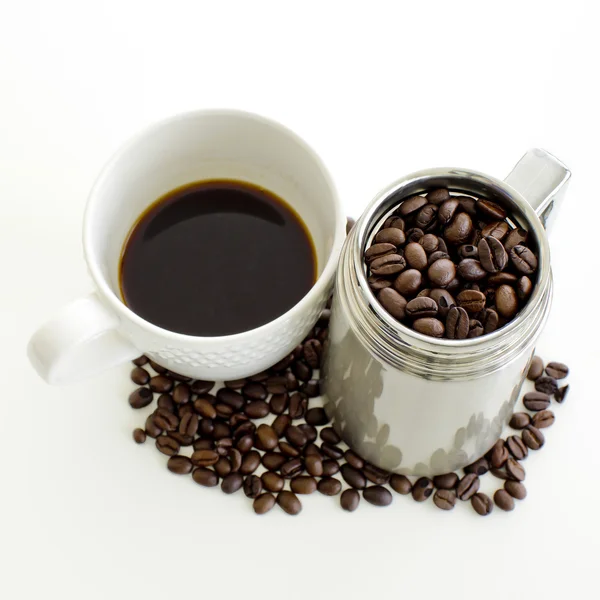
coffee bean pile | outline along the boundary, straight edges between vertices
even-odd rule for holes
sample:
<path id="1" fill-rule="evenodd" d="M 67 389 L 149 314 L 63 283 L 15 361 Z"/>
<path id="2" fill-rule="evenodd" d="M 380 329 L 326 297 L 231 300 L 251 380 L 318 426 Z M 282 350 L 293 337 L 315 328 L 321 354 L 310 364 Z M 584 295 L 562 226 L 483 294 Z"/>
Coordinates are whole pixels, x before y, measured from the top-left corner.
<path id="1" fill-rule="evenodd" d="M 529 452 L 539 450 L 545 443 L 544 429 L 553 424 L 555 417 L 550 408 L 552 399 L 561 404 L 567 395 L 568 385 L 558 385 L 568 375 L 568 367 L 554 361 L 545 366 L 538 356 L 533 359 L 528 374 L 536 389 L 523 396 L 524 410 L 513 413 L 510 428 L 521 431 L 498 441 L 486 455 L 464 469 L 464 474 L 450 473 L 432 478 L 411 478 L 385 471 L 367 462 L 343 444 L 316 398 L 320 393 L 316 370 L 320 365 L 323 344 L 326 340 L 329 309 L 326 309 L 315 327 L 306 339 L 294 352 L 266 371 L 246 379 L 226 382 L 222 388 L 209 381 L 191 380 L 171 372 L 143 356 L 135 360 L 131 378 L 139 387 L 130 394 L 129 403 L 135 409 L 147 407 L 156 399 L 156 407 L 147 418 L 144 427 L 135 429 L 132 438 L 141 445 L 149 437 L 154 438 L 157 449 L 168 457 L 167 468 L 176 475 L 191 475 L 194 482 L 205 487 L 219 486 L 226 495 L 241 492 L 251 499 L 255 513 L 264 514 L 277 505 L 288 514 L 296 515 L 303 509 L 299 496 L 318 492 L 327 496 L 339 496 L 340 506 L 347 511 L 356 511 L 362 498 L 376 507 L 392 504 L 393 494 L 410 495 L 416 502 L 424 502 L 431 496 L 436 507 L 446 511 L 454 508 L 458 501 L 468 502 L 483 517 L 491 512 L 494 504 L 504 511 L 514 510 L 515 499 L 525 499 L 525 471 L 522 464 Z M 488 472 L 505 482 L 493 495 L 493 499 L 480 491 L 481 476 Z"/>
<path id="2" fill-rule="evenodd" d="M 528 231 L 510 226 L 505 208 L 489 200 L 453 195 L 446 189 L 435 189 L 422 196 L 418 195 L 404 200 L 376 234 L 372 244 L 365 252 L 364 259 L 368 269 L 368 284 L 385 310 L 397 320 L 423 334 L 439 338 L 460 339 L 477 337 L 494 331 L 512 320 L 529 299 L 535 283 L 538 261 L 536 254 L 527 246 Z"/>

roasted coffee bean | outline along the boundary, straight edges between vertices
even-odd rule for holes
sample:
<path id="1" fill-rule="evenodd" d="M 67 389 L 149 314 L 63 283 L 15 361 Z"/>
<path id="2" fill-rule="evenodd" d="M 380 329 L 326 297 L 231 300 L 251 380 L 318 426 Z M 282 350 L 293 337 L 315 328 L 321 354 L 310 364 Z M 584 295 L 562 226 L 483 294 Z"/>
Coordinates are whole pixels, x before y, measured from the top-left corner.
<path id="1" fill-rule="evenodd" d="M 469 259 L 478 259 L 479 256 L 478 249 L 476 246 L 470 244 L 466 244 L 459 247 L 458 251 L 458 255 L 462 260 Z"/>
<path id="2" fill-rule="evenodd" d="M 452 510 L 456 503 L 456 493 L 454 490 L 442 489 L 438 489 L 435 493 L 433 499 L 434 504 L 439 508 L 443 510 Z"/>
<path id="3" fill-rule="evenodd" d="M 212 419 L 216 418 L 217 414 L 215 407 L 205 398 L 199 398 L 194 401 L 194 408 L 198 414 L 205 418 Z"/>
<path id="4" fill-rule="evenodd" d="M 173 389 L 172 396 L 175 403 L 179 405 L 183 405 L 189 402 L 191 398 L 192 394 L 190 386 L 186 383 L 180 383 Z"/>
<path id="5" fill-rule="evenodd" d="M 527 379 L 534 381 L 540 377 L 543 373 L 544 369 L 543 360 L 537 355 L 532 358 L 527 375 Z"/>
<path id="6" fill-rule="evenodd" d="M 411 493 L 412 489 L 412 485 L 409 479 L 403 475 L 395 474 L 391 474 L 389 481 L 390 486 L 393 490 L 402 495 L 407 495 Z"/>
<path id="7" fill-rule="evenodd" d="M 389 243 L 376 243 L 366 250 L 364 257 L 367 264 L 369 264 L 378 258 L 379 258 L 388 254 L 396 253 L 396 248 L 395 244 Z"/>
<path id="8" fill-rule="evenodd" d="M 147 416 L 144 429 L 147 435 L 153 438 L 157 438 L 163 432 L 162 428 L 155 423 L 154 414 Z"/>
<path id="9" fill-rule="evenodd" d="M 130 376 L 132 381 L 136 384 L 141 386 L 145 385 L 149 382 L 150 378 L 149 373 L 144 369 L 140 367 L 135 367 L 131 372 Z"/>
<path id="10" fill-rule="evenodd" d="M 238 392 L 227 388 L 222 388 L 217 392 L 216 397 L 219 404 L 223 404 L 229 407 L 234 411 L 239 411 L 243 408 L 245 404 L 245 400 L 243 396 Z"/>
<path id="11" fill-rule="evenodd" d="M 392 282 L 390 279 L 380 276 L 370 275 L 367 280 L 369 286 L 375 293 L 383 289 L 388 288 L 392 286 Z"/>
<path id="12" fill-rule="evenodd" d="M 182 434 L 177 431 L 174 431 L 167 434 L 172 438 L 178 442 L 182 447 L 192 446 L 194 440 L 194 436 L 190 435 Z"/>
<path id="13" fill-rule="evenodd" d="M 565 385 L 567 386 L 560 387 L 554 394 L 555 399 L 558 403 L 562 403 L 566 397 L 569 390 L 569 385 Z"/>
<path id="14" fill-rule="evenodd" d="M 243 396 L 249 400 L 265 400 L 268 395 L 266 388 L 261 383 L 254 381 L 246 383 L 242 389 Z"/>
<path id="15" fill-rule="evenodd" d="M 340 471 L 340 467 L 337 461 L 332 459 L 327 459 L 322 461 L 322 469 L 323 471 L 322 476 L 326 477 L 330 477 L 336 474 Z"/>
<path id="16" fill-rule="evenodd" d="M 469 314 L 474 314 L 479 312 L 485 308 L 485 303 L 486 299 L 484 293 L 474 290 L 463 290 L 458 294 L 457 299 L 458 305 L 466 310 Z"/>
<path id="17" fill-rule="evenodd" d="M 415 483 L 412 488 L 412 496 L 414 500 L 418 502 L 422 502 L 426 500 L 431 496 L 434 490 L 433 482 L 429 478 L 425 477 L 420 477 Z"/>
<path id="18" fill-rule="evenodd" d="M 352 487 L 358 489 L 365 489 L 367 482 L 366 478 L 362 472 L 349 464 L 345 464 L 341 466 L 340 471 L 343 479 Z"/>
<path id="19" fill-rule="evenodd" d="M 385 487 L 378 485 L 370 486 L 363 490 L 363 496 L 366 501 L 373 505 L 378 506 L 389 506 L 392 502 L 393 498 L 390 492 Z"/>
<path id="20" fill-rule="evenodd" d="M 438 308 L 439 316 L 443 319 L 447 318 L 447 314 L 450 308 L 455 304 L 455 300 L 449 292 L 440 288 L 436 288 L 430 291 L 429 297 L 436 302 Z"/>
<path id="21" fill-rule="evenodd" d="M 407 216 L 414 213 L 419 210 L 425 205 L 427 204 L 427 199 L 421 196 L 415 196 L 408 199 L 403 202 L 398 209 L 398 213 L 403 217 Z"/>
<path id="22" fill-rule="evenodd" d="M 261 494 L 263 489 L 263 485 L 261 480 L 258 476 L 254 475 L 249 475 L 244 478 L 243 483 L 243 490 L 246 497 L 251 498 L 257 498 Z"/>
<path id="23" fill-rule="evenodd" d="M 344 456 L 345 459 L 350 465 L 356 469 L 362 469 L 364 465 L 364 460 L 350 449 L 345 451 Z"/>
<path id="24" fill-rule="evenodd" d="M 527 276 L 523 276 L 518 280 L 516 289 L 518 298 L 522 301 L 527 300 L 531 294 L 533 290 L 533 284 Z"/>
<path id="25" fill-rule="evenodd" d="M 202 467 L 200 468 L 196 468 L 192 473 L 192 478 L 196 483 L 205 487 L 213 487 L 217 486 L 219 482 L 219 478 L 217 474 L 213 471 L 207 468 Z"/>
<path id="26" fill-rule="evenodd" d="M 440 338 L 444 336 L 445 328 L 442 322 L 435 318 L 418 318 L 413 323 L 413 329 L 419 333 L 433 337 Z"/>
<path id="27" fill-rule="evenodd" d="M 337 444 L 341 442 L 341 438 L 335 431 L 332 427 L 328 427 L 321 430 L 319 434 L 322 440 L 330 444 Z"/>
<path id="28" fill-rule="evenodd" d="M 496 469 L 500 469 L 504 466 L 509 457 L 509 451 L 505 444 L 504 440 L 500 439 L 496 443 L 493 447 L 490 462 L 492 467 Z"/>
<path id="29" fill-rule="evenodd" d="M 453 472 L 433 477 L 433 483 L 436 488 L 446 490 L 454 490 L 458 484 L 459 478 L 457 474 Z"/>
<path id="30" fill-rule="evenodd" d="M 307 443 L 316 441 L 318 437 L 318 433 L 315 427 L 306 423 L 298 425 L 298 427 L 306 437 Z"/>
<path id="31" fill-rule="evenodd" d="M 419 242 L 419 241 L 424 235 L 424 231 L 418 227 L 414 227 L 406 231 L 406 238 L 408 243 L 413 242 Z"/>
<path id="32" fill-rule="evenodd" d="M 378 296 L 378 300 L 391 316 L 399 320 L 404 319 L 407 302 L 403 296 L 394 289 L 390 288 L 385 288 L 380 290 Z"/>
<path id="33" fill-rule="evenodd" d="M 148 357 L 144 355 L 141 356 L 133 360 L 132 363 L 137 366 L 142 366 L 146 365 L 149 361 Z"/>
<path id="34" fill-rule="evenodd" d="M 469 338 L 474 338 L 483 335 L 484 331 L 483 327 L 480 321 L 472 318 L 469 322 L 469 332 L 467 336 Z"/>
<path id="35" fill-rule="evenodd" d="M 287 408 L 289 404 L 289 396 L 287 392 L 285 393 L 279 393 L 273 394 L 269 402 L 270 411 L 274 414 L 280 415 L 284 413 Z"/>
<path id="36" fill-rule="evenodd" d="M 205 439 L 197 439 L 193 442 L 193 446 L 194 450 L 210 450 L 214 449 L 214 442 L 213 440 Z"/>
<path id="37" fill-rule="evenodd" d="M 438 219 L 442 225 L 447 225 L 453 219 L 455 214 L 460 204 L 457 198 L 449 198 L 440 205 L 438 212 Z"/>
<path id="38" fill-rule="evenodd" d="M 284 462 L 280 469 L 281 475 L 287 478 L 291 478 L 296 476 L 301 473 L 304 469 L 302 461 L 298 458 L 294 458 Z"/>
<path id="39" fill-rule="evenodd" d="M 458 273 L 465 281 L 474 282 L 484 279 L 488 274 L 486 270 L 482 266 L 478 259 L 471 258 L 465 258 L 458 265 Z"/>
<path id="40" fill-rule="evenodd" d="M 224 457 L 220 457 L 213 467 L 215 471 L 220 477 L 224 477 L 230 473 L 232 469 L 230 461 Z"/>
<path id="41" fill-rule="evenodd" d="M 271 471 L 267 471 L 261 475 L 261 479 L 263 487 L 267 490 L 271 492 L 278 492 L 282 490 L 285 482 L 283 478 L 279 475 Z"/>
<path id="42" fill-rule="evenodd" d="M 282 454 L 290 458 L 295 458 L 300 456 L 301 452 L 297 448 L 285 441 L 279 441 L 278 447 Z"/>
<path id="43" fill-rule="evenodd" d="M 153 398 L 153 393 L 148 388 L 140 387 L 130 394 L 128 401 L 131 407 L 135 409 L 139 409 L 143 408 L 147 406 L 152 402 Z"/>
<path id="44" fill-rule="evenodd" d="M 555 416 L 553 412 L 549 410 L 543 410 L 533 415 L 531 422 L 533 426 L 539 429 L 550 427 L 555 421 Z"/>
<path id="45" fill-rule="evenodd" d="M 430 266 L 435 262 L 438 260 L 445 259 L 450 259 L 450 255 L 445 252 L 441 251 L 434 251 L 429 255 L 428 260 L 428 266 Z M 422 292 L 419 293 L 422 294 Z"/>
<path id="46" fill-rule="evenodd" d="M 528 455 L 528 450 L 522 439 L 518 436 L 512 435 L 507 438 L 506 442 L 506 446 L 513 457 L 517 460 L 521 460 L 525 459 Z"/>
<path id="47" fill-rule="evenodd" d="M 392 285 L 396 292 L 404 296 L 415 296 L 422 284 L 423 278 L 421 272 L 415 269 L 409 269 L 399 274 Z M 379 295 L 381 300 L 381 296 L 388 296 L 387 289 L 381 291 Z"/>
<path id="48" fill-rule="evenodd" d="M 473 473 L 479 476 L 483 475 L 489 471 L 489 463 L 485 457 L 481 457 L 476 461 L 464 467 L 464 471 L 466 474 Z"/>
<path id="49" fill-rule="evenodd" d="M 496 203 L 486 199 L 482 199 L 477 202 L 476 207 L 477 211 L 486 219 L 503 220 L 506 216 L 506 212 L 503 207 Z"/>
<path id="50" fill-rule="evenodd" d="M 307 441 L 306 436 L 298 426 L 290 425 L 285 432 L 285 436 L 289 443 L 298 448 L 301 448 L 306 445 Z"/>
<path id="51" fill-rule="evenodd" d="M 138 444 L 143 444 L 146 440 L 146 433 L 143 429 L 139 428 L 135 428 L 133 432 L 133 437 L 134 441 Z"/>
<path id="52" fill-rule="evenodd" d="M 439 259 L 429 266 L 427 273 L 430 281 L 435 287 L 446 288 L 451 281 L 456 277 L 456 266 L 450 259 Z"/>
<path id="53" fill-rule="evenodd" d="M 329 422 L 329 418 L 327 416 L 324 409 L 320 407 L 315 407 L 306 411 L 305 420 L 309 425 L 318 426 L 323 425 Z"/>
<path id="54" fill-rule="evenodd" d="M 373 483 L 377 485 L 383 485 L 387 484 L 390 479 L 390 473 L 371 464 L 366 462 L 362 470 L 367 479 Z"/>
<path id="55" fill-rule="evenodd" d="M 567 365 L 559 362 L 549 362 L 545 369 L 547 375 L 552 379 L 559 380 L 567 377 L 569 373 L 569 369 Z"/>
<path id="56" fill-rule="evenodd" d="M 514 498 L 521 500 L 525 498 L 527 494 L 525 486 L 520 482 L 515 481 L 511 480 L 507 480 L 504 484 L 504 489 Z"/>
<path id="57" fill-rule="evenodd" d="M 310 494 L 317 490 L 317 481 L 313 477 L 307 476 L 298 476 L 291 480 L 290 487 L 292 491 L 297 494 Z"/>
<path id="58" fill-rule="evenodd" d="M 498 286 L 504 284 L 516 286 L 519 278 L 515 275 L 511 273 L 507 272 L 499 272 L 489 276 L 487 281 L 490 286 Z"/>
<path id="59" fill-rule="evenodd" d="M 178 405 L 176 409 L 177 413 L 181 421 L 185 415 L 194 415 L 197 419 L 197 416 L 191 403 L 186 403 L 188 404 Z"/>
<path id="60" fill-rule="evenodd" d="M 510 476 L 507 472 L 505 467 L 499 469 L 493 468 L 489 472 L 497 478 L 504 480 L 508 480 L 512 478 Z"/>
<path id="61" fill-rule="evenodd" d="M 151 378 L 149 382 L 150 389 L 154 392 L 161 393 L 166 393 L 170 392 L 173 387 L 173 380 L 166 376 L 162 375 L 158 375 Z"/>
<path id="62" fill-rule="evenodd" d="M 179 422 L 179 418 L 173 413 L 165 409 L 160 408 L 155 411 L 154 416 L 154 420 L 155 424 L 165 431 L 174 431 L 178 428 Z"/>
<path id="63" fill-rule="evenodd" d="M 314 442 L 311 442 L 307 444 L 303 450 L 303 454 L 307 457 L 313 455 L 311 456 L 316 456 L 320 458 L 320 459 L 324 459 L 320 449 L 319 448 Z"/>
<path id="64" fill-rule="evenodd" d="M 476 493 L 471 499 L 471 504 L 473 508 L 479 515 L 483 516 L 487 516 L 492 512 L 493 508 L 493 503 L 491 499 L 486 494 L 480 493 Z"/>
<path id="65" fill-rule="evenodd" d="M 447 200 L 451 197 L 447 189 L 443 188 L 438 188 L 427 193 L 426 198 L 428 202 L 438 205 Z"/>
<path id="66" fill-rule="evenodd" d="M 170 394 L 161 394 L 157 401 L 157 408 L 163 408 L 171 412 L 176 412 L 177 408 Z"/>
<path id="67" fill-rule="evenodd" d="M 506 463 L 505 467 L 506 471 L 510 478 L 516 481 L 523 481 L 525 478 L 525 471 L 521 464 L 513 458 L 509 458 Z"/>
<path id="68" fill-rule="evenodd" d="M 527 247 L 518 243 L 509 251 L 509 256 L 515 268 L 521 273 L 525 275 L 530 275 L 536 271 L 538 264 L 537 256 Z"/>
<path id="69" fill-rule="evenodd" d="M 190 436 L 194 436 L 197 432 L 199 421 L 197 415 L 188 413 L 181 418 L 179 425 L 179 433 L 183 435 Z"/>
<path id="70" fill-rule="evenodd" d="M 212 466 L 217 462 L 219 458 L 219 454 L 214 450 L 197 450 L 191 455 L 191 459 L 192 463 L 196 466 L 203 467 Z"/>
<path id="71" fill-rule="evenodd" d="M 395 227 L 389 227 L 383 229 L 379 231 L 375 237 L 375 243 L 389 243 L 395 246 L 400 246 L 404 244 L 406 240 L 405 236 L 404 231 Z"/>
<path id="72" fill-rule="evenodd" d="M 358 507 L 360 502 L 360 494 L 356 490 L 352 489 L 348 489 L 341 493 L 340 502 L 341 509 L 351 512 L 355 511 Z"/>
<path id="73" fill-rule="evenodd" d="M 155 372 L 159 374 L 163 374 L 167 372 L 167 369 L 161 365 L 150 359 L 149 362 L 150 365 Z"/>
<path id="74" fill-rule="evenodd" d="M 472 220 L 468 213 L 463 212 L 455 215 L 451 222 L 444 230 L 444 237 L 446 241 L 456 245 L 464 244 L 468 239 L 472 232 L 473 228 Z"/>
<path id="75" fill-rule="evenodd" d="M 430 298 L 426 297 L 417 297 L 407 303 L 406 308 L 406 315 L 411 318 L 433 317 L 437 315 L 438 309 L 436 302 Z"/>
<path id="76" fill-rule="evenodd" d="M 233 414 L 234 410 L 231 406 L 219 402 L 215 405 L 215 409 L 218 417 L 225 419 L 229 418 Z"/>
<path id="77" fill-rule="evenodd" d="M 237 414 L 233 415 L 229 421 L 234 428 L 233 435 L 234 439 L 238 440 L 247 435 L 254 436 L 256 431 L 256 425 L 251 421 L 250 421 L 246 415 L 241 414 Z"/>
<path id="78" fill-rule="evenodd" d="M 527 413 L 521 412 L 515 412 L 508 423 L 513 429 L 525 429 L 531 421 L 531 417 Z"/>
<path id="79" fill-rule="evenodd" d="M 207 393 L 211 391 L 214 386 L 215 382 L 212 381 L 196 380 L 191 383 L 191 389 L 192 393 L 198 395 Z"/>
<path id="80" fill-rule="evenodd" d="M 266 417 L 269 413 L 269 405 L 263 400 L 256 400 L 248 402 L 244 408 L 244 411 L 247 416 L 253 419 L 258 419 Z"/>
<path id="81" fill-rule="evenodd" d="M 235 493 L 242 488 L 243 484 L 243 478 L 241 474 L 236 472 L 233 472 L 224 477 L 221 483 L 221 489 L 224 493 L 229 494 Z"/>
<path id="82" fill-rule="evenodd" d="M 315 455 L 310 455 L 305 457 L 305 466 L 306 470 L 310 475 L 314 476 L 319 477 L 323 475 L 323 463 L 321 458 Z"/>
<path id="83" fill-rule="evenodd" d="M 538 450 L 543 446 L 545 442 L 545 438 L 543 433 L 536 427 L 530 424 L 522 433 L 522 439 L 525 445 L 529 448 L 533 450 Z"/>
<path id="84" fill-rule="evenodd" d="M 261 448 L 265 450 L 271 450 L 277 447 L 278 443 L 278 437 L 276 433 L 272 427 L 266 424 L 262 424 L 257 428 L 256 435 L 257 438 L 260 442 Z M 244 451 L 242 447 L 241 449 L 238 442 L 238 448 L 240 451 Z M 252 439 L 251 436 L 246 436 L 242 439 L 248 438 Z M 247 447 L 247 442 L 243 445 Z"/>
<path id="85" fill-rule="evenodd" d="M 288 514 L 292 515 L 296 515 L 302 511 L 302 505 L 300 501 L 294 493 L 289 491 L 280 491 L 277 496 L 277 504 Z"/>
<path id="86" fill-rule="evenodd" d="M 483 227 L 481 231 L 483 238 L 490 236 L 502 241 L 507 234 L 509 230 L 509 224 L 505 221 L 495 221 Z"/>
<path id="87" fill-rule="evenodd" d="M 497 312 L 492 309 L 488 308 L 484 310 L 484 314 L 482 322 L 484 334 L 490 333 L 494 331 L 498 328 L 499 321 L 499 317 Z"/>
<path id="88" fill-rule="evenodd" d="M 279 415 L 273 422 L 271 426 L 275 432 L 278 437 L 279 438 L 283 436 L 287 428 L 292 422 L 290 415 Z"/>
<path id="89" fill-rule="evenodd" d="M 159 451 L 164 454 L 168 456 L 173 456 L 177 455 L 180 449 L 180 444 L 174 439 L 170 437 L 165 435 L 160 435 L 156 440 L 156 446 Z"/>
<path id="90" fill-rule="evenodd" d="M 230 452 L 230 460 L 232 464 L 232 470 L 234 471 L 238 470 L 243 475 L 248 475 L 254 473 L 260 464 L 261 462 L 261 456 L 255 449 L 248 452 L 242 457 L 238 450 L 232 449 Z M 235 468 L 238 461 L 239 465 L 237 469 Z M 271 453 L 266 453 L 263 458 L 269 454 Z M 285 456 L 281 458 L 285 461 Z"/>
<path id="91" fill-rule="evenodd" d="M 291 396 L 289 404 L 288 412 L 289 416 L 293 419 L 298 419 L 304 417 L 307 407 L 308 403 L 307 399 L 302 393 L 296 393 Z"/>
<path id="92" fill-rule="evenodd" d="M 266 513 L 272 509 L 276 501 L 274 496 L 270 493 L 263 493 L 254 500 L 253 505 L 253 509 L 255 513 L 261 515 Z"/>
<path id="93" fill-rule="evenodd" d="M 529 392 L 524 395 L 523 399 L 523 403 L 528 410 L 533 411 L 540 411 L 548 409 L 550 405 L 550 396 L 546 393 L 538 391 L 536 392 Z"/>
<path id="94" fill-rule="evenodd" d="M 437 251 L 439 247 L 439 239 L 436 235 L 428 233 L 421 238 L 418 243 L 420 244 L 428 255 Z M 446 252 L 442 252 L 444 258 L 449 258 Z"/>
<path id="95" fill-rule="evenodd" d="M 321 444 L 321 450 L 324 455 L 332 459 L 337 460 L 341 459 L 344 455 L 344 452 L 337 446 L 325 442 Z"/>
<path id="96" fill-rule="evenodd" d="M 478 247 L 479 260 L 484 269 L 488 272 L 494 274 L 504 269 L 508 261 L 508 256 L 501 242 L 493 236 L 483 237 L 479 242 Z"/>
<path id="97" fill-rule="evenodd" d="M 221 456 L 228 456 L 233 446 L 233 442 L 232 438 L 223 438 L 215 442 L 214 446 L 214 450 Z"/>
<path id="98" fill-rule="evenodd" d="M 242 379 L 232 380 L 224 382 L 225 387 L 232 390 L 241 390 L 246 383 L 248 379 L 243 378 Z"/>
<path id="99" fill-rule="evenodd" d="M 383 228 L 397 228 L 403 231 L 405 230 L 405 224 L 404 220 L 400 217 L 394 215 L 388 218 L 384 223 Z"/>
<path id="100" fill-rule="evenodd" d="M 514 317 L 518 310 L 518 299 L 514 288 L 505 284 L 498 287 L 495 293 L 495 304 L 499 315 L 507 319 Z"/>
<path id="101" fill-rule="evenodd" d="M 426 251 L 420 243 L 416 242 L 412 242 L 407 244 L 404 250 L 405 265 L 408 264 L 410 268 L 419 270 L 420 271 L 426 268 L 428 261 Z"/>
<path id="102" fill-rule="evenodd" d="M 167 468 L 172 472 L 176 474 L 187 474 L 191 472 L 193 467 L 192 463 L 188 457 L 179 455 L 175 455 L 170 457 L 167 463 Z"/>
<path id="103" fill-rule="evenodd" d="M 469 332 L 469 317 L 465 309 L 461 307 L 452 306 L 448 311 L 446 319 L 446 336 L 450 339 L 466 339 Z"/>
<path id="104" fill-rule="evenodd" d="M 300 390 L 310 398 L 316 397 L 320 395 L 320 385 L 318 381 L 314 379 L 312 379 L 307 382 L 305 382 L 301 385 Z M 325 414 L 326 421 L 320 424 L 325 424 L 328 420 Z"/>
<path id="105" fill-rule="evenodd" d="M 430 229 L 434 226 L 438 210 L 437 206 L 433 204 L 426 204 L 417 213 L 414 221 L 416 226 L 425 230 Z"/>
<path id="106" fill-rule="evenodd" d="M 404 257 L 398 254 L 388 254 L 373 261 L 370 266 L 371 274 L 377 276 L 389 276 L 402 272 L 406 267 L 406 261 Z"/>
<path id="107" fill-rule="evenodd" d="M 458 483 L 456 489 L 458 498 L 462 501 L 468 500 L 478 492 L 480 485 L 480 481 L 478 476 L 474 473 L 469 473 L 464 476 Z"/>

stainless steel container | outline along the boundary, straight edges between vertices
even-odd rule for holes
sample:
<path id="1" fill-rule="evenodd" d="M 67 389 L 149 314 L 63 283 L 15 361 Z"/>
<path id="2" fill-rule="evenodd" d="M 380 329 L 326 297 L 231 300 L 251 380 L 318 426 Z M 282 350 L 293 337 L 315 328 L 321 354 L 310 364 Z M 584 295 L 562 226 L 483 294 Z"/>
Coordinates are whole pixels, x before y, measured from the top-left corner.
<path id="1" fill-rule="evenodd" d="M 343 248 L 337 275 L 323 375 L 326 409 L 333 420 L 334 427 L 346 442 L 366 459 L 383 468 L 403 474 L 432 476 L 462 468 L 487 452 L 499 437 L 513 410 L 538 337 L 547 319 L 552 297 L 552 281 L 549 248 L 545 230 L 566 188 L 571 173 L 558 160 L 543 150 L 535 149 L 527 152 L 504 182 L 478 172 L 459 169 L 433 169 L 417 172 L 397 181 L 376 196 L 350 233 Z M 381 307 L 367 285 L 363 254 L 381 225 L 402 199 L 439 187 L 446 187 L 455 193 L 491 199 L 507 208 L 512 226 L 526 228 L 539 259 L 538 280 L 529 302 L 513 321 L 495 332 L 478 338 L 462 340 L 436 339 L 422 335 L 400 324 Z"/>

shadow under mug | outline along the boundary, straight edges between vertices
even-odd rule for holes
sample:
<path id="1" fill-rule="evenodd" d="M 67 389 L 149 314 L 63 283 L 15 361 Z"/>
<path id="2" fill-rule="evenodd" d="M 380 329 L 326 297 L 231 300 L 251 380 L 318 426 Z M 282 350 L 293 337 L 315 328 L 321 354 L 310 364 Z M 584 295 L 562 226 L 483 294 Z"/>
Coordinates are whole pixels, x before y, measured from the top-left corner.
<path id="1" fill-rule="evenodd" d="M 196 379 L 229 380 L 245 377 L 264 370 L 287 355 L 309 332 L 329 297 L 340 252 L 345 236 L 345 218 L 332 180 L 323 162 L 303 140 L 282 125 L 257 115 L 233 110 L 202 110 L 179 115 L 154 125 L 139 134 L 116 153 L 103 170 L 90 193 L 84 218 L 83 239 L 85 258 L 96 289 L 90 296 L 73 301 L 33 335 L 28 346 L 28 358 L 41 377 L 51 384 L 74 382 L 136 357 L 143 353 L 170 370 Z M 317 280 L 309 292 L 292 308 L 274 320 L 255 329 L 228 336 L 214 337 L 190 336 L 165 330 L 143 319 L 123 303 L 119 288 L 119 263 L 123 245 L 129 231 L 139 216 L 151 203 L 171 190 L 191 182 L 219 178 L 241 180 L 261 186 L 281 197 L 301 216 L 311 234 L 317 255 Z"/>

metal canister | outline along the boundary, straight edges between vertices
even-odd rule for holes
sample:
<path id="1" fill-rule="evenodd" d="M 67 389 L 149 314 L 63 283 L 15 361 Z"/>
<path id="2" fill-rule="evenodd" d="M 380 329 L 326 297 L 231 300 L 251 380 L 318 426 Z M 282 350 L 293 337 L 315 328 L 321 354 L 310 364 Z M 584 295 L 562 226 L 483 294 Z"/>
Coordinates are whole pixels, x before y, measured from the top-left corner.
<path id="1" fill-rule="evenodd" d="M 334 427 L 344 440 L 363 457 L 379 467 L 402 474 L 430 476 L 460 469 L 486 453 L 500 436 L 513 411 L 538 338 L 546 321 L 551 306 L 552 284 L 549 247 L 545 229 L 566 189 L 570 174 L 567 168 L 547 152 L 535 149 L 526 153 L 505 181 L 477 172 L 463 169 L 430 169 L 411 174 L 395 182 L 377 195 L 354 226 L 344 245 L 337 274 L 323 374 L 325 405 Z M 438 339 L 422 335 L 397 321 L 382 308 L 369 288 L 363 255 L 378 230 L 403 199 L 445 186 L 452 194 L 488 198 L 507 209 L 509 225 L 529 230 L 528 245 L 538 254 L 538 272 L 534 290 L 527 304 L 513 320 L 497 331 L 477 338 L 461 340 Z"/>

